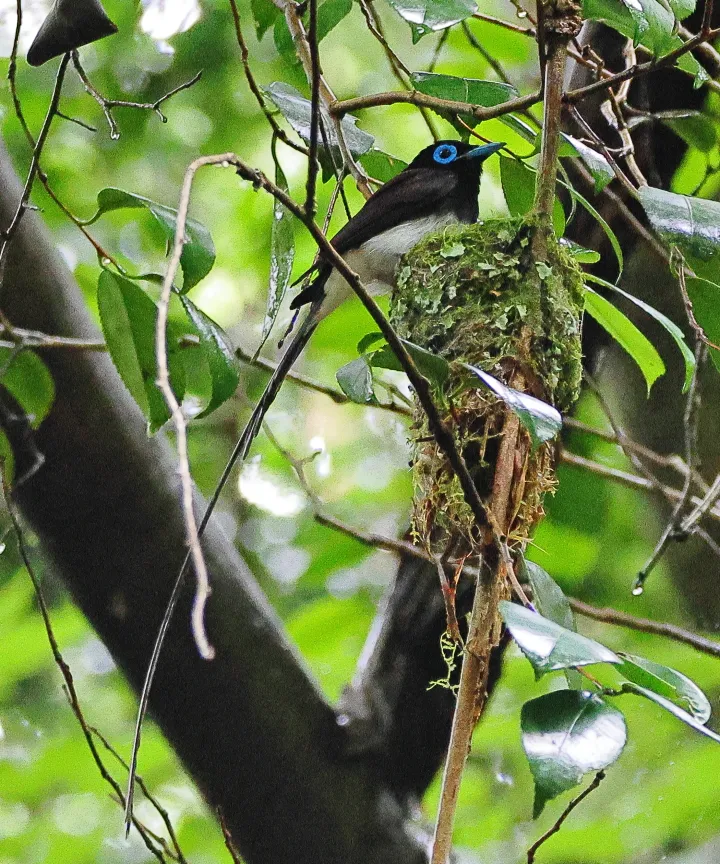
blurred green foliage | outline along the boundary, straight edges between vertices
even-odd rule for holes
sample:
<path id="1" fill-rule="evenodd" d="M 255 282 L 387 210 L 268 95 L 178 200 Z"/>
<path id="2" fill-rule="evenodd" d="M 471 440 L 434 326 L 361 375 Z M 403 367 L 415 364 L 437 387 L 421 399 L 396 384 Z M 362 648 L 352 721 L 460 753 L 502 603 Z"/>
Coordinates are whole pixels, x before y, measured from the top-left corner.
<path id="1" fill-rule="evenodd" d="M 166 125 L 154 113 L 120 108 L 114 112 L 122 135 L 113 142 L 101 112 L 70 73 L 61 105 L 65 113 L 97 126 L 96 133 L 58 119 L 43 158 L 43 167 L 60 198 L 82 219 L 94 214 L 98 191 L 112 185 L 175 208 L 185 167 L 197 155 L 231 150 L 272 175 L 269 126 L 246 86 L 227 2 L 205 0 L 198 23 L 161 44 L 138 31 L 138 5 L 109 0 L 105 4 L 120 33 L 80 52 L 94 85 L 109 97 L 151 102 L 202 69 L 202 80 L 165 104 Z M 120 809 L 97 771 L 61 688 L 30 584 L 9 531 L 0 561 L 0 864 L 145 862 L 152 860 L 135 833 L 125 842 Z M 329 697 L 336 699 L 353 672 L 379 598 L 394 574 L 394 558 L 317 524 L 286 460 L 262 436 L 238 486 L 224 497 L 221 514 Z M 545 862 L 654 862 L 713 838 L 720 830 L 716 801 L 720 749 L 648 703 L 628 697 L 621 703 L 629 723 L 629 746 L 605 781 L 539 854 Z M 644 597 L 630 597 L 631 582 L 650 551 L 660 525 L 645 496 L 571 466 L 559 468 L 559 489 L 536 536 L 531 554 L 572 596 L 663 620 L 689 624 L 665 566 L 658 568 Z M 268 416 L 273 433 L 299 457 L 320 449 L 307 475 L 328 511 L 351 525 L 396 536 L 407 526 L 411 495 L 404 423 L 374 407 L 342 406 L 289 384 Z M 549 804 L 538 823 L 532 823 L 532 781 L 520 742 L 520 706 L 556 685 L 557 677 L 536 684 L 529 664 L 513 648 L 506 662 L 503 679 L 477 732 L 460 801 L 456 838 L 468 861 L 518 862 L 529 844 L 558 817 L 569 795 Z M 253 352 L 261 332 L 269 274 L 272 201 L 221 168 L 204 170 L 194 186 L 191 214 L 211 230 L 218 261 L 209 276 L 189 292 L 193 301 L 226 329 L 234 343 Z M 55 633 L 73 672 L 85 716 L 128 758 L 136 702 L 102 645 L 57 582 L 30 535 L 31 552 L 49 600 Z M 168 810 L 188 861 L 199 864 L 229 860 L 219 830 L 161 735 L 147 723 L 139 771 Z M 322 67 L 339 97 L 397 88 L 380 45 L 372 38 L 355 3 L 322 43 Z M 428 70 L 437 52 L 437 73 L 492 80 L 496 73 L 459 28 L 412 42 L 410 29 L 389 7 L 376 3 L 390 40 L 411 70 Z M 204 492 L 210 492 L 265 375 L 243 367 L 240 392 L 214 415 L 191 426 L 191 457 L 195 478 Z M 666 640 L 580 620 L 580 631 L 617 650 L 640 654 L 688 673 L 717 701 L 717 661 Z M 302 371 L 332 385 L 336 370 L 356 356 L 356 343 L 374 327 L 364 311 L 353 301 L 320 327 L 302 362 Z M 91 231 L 132 272 L 163 272 L 164 237 L 149 215 L 131 222 L 121 213 L 108 213 Z M 93 249 L 37 184 L 33 197 L 92 308 L 97 310 L 98 263 Z M 430 138 L 417 110 L 400 105 L 363 112 L 360 123 L 382 150 L 408 161 Z M 522 35 L 472 20 L 469 30 L 504 68 L 521 93 L 538 85 L 534 42 Z M 270 28 L 258 43 L 247 3 L 240 8 L 253 69 L 262 87 L 281 80 L 308 95 L 302 68 L 277 50 L 283 36 Z M 31 129 L 38 130 L 46 108 L 55 64 L 32 70 L 21 59 L 18 75 L 20 98 Z M 690 149 L 676 182 L 678 192 L 716 181 L 717 146 L 708 150 L 706 136 Z M 29 151 L 4 82 L 0 91 L 0 129 L 20 173 L 27 171 Z M 612 467 L 630 467 L 612 444 L 572 433 L 573 450 Z M 481 193 L 482 214 L 507 214 L 495 159 Z M 281 143 L 278 150 L 292 194 L 303 200 L 304 161 Z M 523 154 L 528 142 L 495 120 L 481 130 L 491 139 L 508 141 Z M 297 273 L 310 264 L 314 246 L 296 224 Z M 603 426 L 603 414 L 589 395 L 579 405 L 579 418 Z M 140 796 L 136 814 L 154 830 L 162 830 L 159 817 Z M 639 371 L 623 368 L 625 389 L 643 388 Z M 426 796 L 425 814 L 433 818 L 439 789 L 437 781 Z M 0 6 L 2 34 L 15 24 L 8 3 Z M 511 7 L 495 0 L 483 11 L 511 18 Z M 100 747 L 107 765 L 123 784 L 125 771 Z M 356 211 L 363 198 L 346 182 L 349 205 Z M 319 188 L 321 215 L 328 205 L 331 183 Z M 452 127 L 435 117 L 439 130 L 453 136 Z M 284 309 L 276 329 L 278 335 L 290 317 Z M 338 207 L 331 230 L 345 219 Z M 683 375 L 675 369 L 678 397 Z"/>

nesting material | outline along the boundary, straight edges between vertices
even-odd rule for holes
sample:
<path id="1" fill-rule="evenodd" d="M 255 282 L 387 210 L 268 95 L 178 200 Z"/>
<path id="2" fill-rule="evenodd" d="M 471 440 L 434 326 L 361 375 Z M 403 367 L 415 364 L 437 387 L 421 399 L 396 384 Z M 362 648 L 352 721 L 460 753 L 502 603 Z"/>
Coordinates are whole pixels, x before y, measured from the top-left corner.
<path id="1" fill-rule="evenodd" d="M 581 377 L 582 272 L 572 257 L 560 245 L 551 241 L 545 262 L 534 261 L 531 253 L 534 222 L 499 218 L 470 226 L 452 227 L 424 239 L 403 260 L 391 304 L 391 321 L 402 337 L 445 358 L 477 366 L 515 388 L 553 404 L 563 414 L 577 398 Z M 486 528 L 478 528 L 454 474 L 429 433 L 424 413 L 418 406 L 411 432 L 415 491 L 413 527 L 418 541 L 435 554 L 464 556 L 480 552 L 489 539 Z M 492 507 L 496 457 L 509 409 L 458 363 L 451 363 L 452 372 L 438 399 L 446 423 L 452 430 L 483 499 Z M 543 498 L 555 488 L 555 443 L 548 442 L 533 450 L 528 432 L 522 428 L 515 453 L 510 501 L 506 510 L 496 516 L 511 546 L 524 543 L 543 514 Z"/>

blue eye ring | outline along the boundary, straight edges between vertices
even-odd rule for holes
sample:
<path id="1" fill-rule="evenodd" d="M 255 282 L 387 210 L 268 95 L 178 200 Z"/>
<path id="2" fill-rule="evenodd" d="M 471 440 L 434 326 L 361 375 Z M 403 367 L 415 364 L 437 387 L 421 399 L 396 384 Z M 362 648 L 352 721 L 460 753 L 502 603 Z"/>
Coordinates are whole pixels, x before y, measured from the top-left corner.
<path id="1" fill-rule="evenodd" d="M 457 148 L 451 144 L 441 144 L 433 151 L 433 160 L 440 164 L 449 164 L 457 158 Z"/>

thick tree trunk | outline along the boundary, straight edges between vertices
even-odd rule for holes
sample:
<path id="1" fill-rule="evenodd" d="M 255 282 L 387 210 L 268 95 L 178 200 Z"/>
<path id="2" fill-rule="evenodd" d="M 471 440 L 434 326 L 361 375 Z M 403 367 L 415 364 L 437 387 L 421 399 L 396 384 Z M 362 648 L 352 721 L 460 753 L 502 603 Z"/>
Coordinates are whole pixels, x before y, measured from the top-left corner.
<path id="1" fill-rule="evenodd" d="M 151 712 L 212 806 L 221 808 L 238 846 L 250 864 L 421 864 L 426 854 L 405 830 L 407 789 L 390 791 L 373 760 L 352 754 L 345 733 L 287 638 L 248 568 L 216 523 L 210 523 L 203 542 L 214 590 L 207 609 L 208 634 L 218 653 L 213 663 L 200 660 L 189 632 L 190 583 L 171 627 L 151 698 Z M 136 689 L 142 681 L 152 643 L 185 549 L 174 455 L 162 436 L 147 440 L 143 419 L 103 353 L 54 350 L 44 354 L 58 390 L 55 405 L 36 435 L 36 444 L 46 459 L 42 468 L 16 490 L 16 499 L 74 597 Z M 78 289 L 35 214 L 27 213 L 13 242 L 0 305 L 14 324 L 55 334 L 87 338 L 97 336 Z M 0 148 L 0 227 L 8 225 L 21 192 L 6 151 Z"/>

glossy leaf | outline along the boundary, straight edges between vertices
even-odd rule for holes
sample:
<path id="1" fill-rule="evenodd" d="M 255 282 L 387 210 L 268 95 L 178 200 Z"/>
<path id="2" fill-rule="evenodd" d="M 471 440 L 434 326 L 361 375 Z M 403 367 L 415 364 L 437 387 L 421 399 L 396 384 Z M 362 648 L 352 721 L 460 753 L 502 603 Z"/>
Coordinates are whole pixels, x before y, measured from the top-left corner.
<path id="1" fill-rule="evenodd" d="M 478 7 L 475 0 L 387 0 L 400 16 L 410 24 L 413 42 L 417 43 L 419 39 L 430 33 L 445 29 L 471 16 L 476 12 Z"/>
<path id="2" fill-rule="evenodd" d="M 168 420 L 170 415 L 164 398 L 156 383 L 157 371 L 155 344 L 155 332 L 157 313 L 156 305 L 139 286 L 108 271 L 102 271 L 98 284 L 98 306 L 103 332 L 111 358 L 121 378 L 148 421 L 150 432 L 156 431 Z M 178 364 L 171 369 L 175 395 L 180 400 L 184 393 L 184 380 Z"/>
<path id="3" fill-rule="evenodd" d="M 503 191 L 509 211 L 512 216 L 523 216 L 530 212 L 534 206 L 536 177 L 536 172 L 517 159 L 507 158 L 500 158 L 501 180 Z M 556 198 L 553 208 L 553 226 L 557 237 L 561 237 L 565 230 L 565 215 L 560 201 Z"/>
<path id="4" fill-rule="evenodd" d="M 97 197 L 98 211 L 86 224 L 91 224 L 98 220 L 104 213 L 125 209 L 142 209 L 150 212 L 162 229 L 169 249 L 174 241 L 176 224 L 177 211 L 139 195 L 116 188 L 109 187 L 100 191 Z M 186 241 L 181 255 L 180 264 L 183 274 L 183 293 L 188 291 L 210 272 L 215 262 L 215 248 L 209 231 L 198 221 L 188 218 L 186 222 Z"/>
<path id="5" fill-rule="evenodd" d="M 575 624 L 573 614 L 568 600 L 561 588 L 541 566 L 523 558 L 521 571 L 526 577 L 532 589 L 533 604 L 542 616 L 568 630 L 575 631 Z"/>
<path id="6" fill-rule="evenodd" d="M 265 93 L 278 109 L 294 130 L 305 142 L 309 144 L 311 125 L 311 102 L 292 86 L 281 82 L 275 82 L 263 89 Z M 356 127 L 357 119 L 347 114 L 342 120 L 342 127 L 346 143 L 353 156 L 357 158 L 370 151 L 374 143 L 374 137 Z M 335 164 L 342 164 L 341 154 L 333 122 L 325 110 L 321 107 L 320 114 Z M 319 151 L 321 155 L 326 152 L 321 136 Z"/>
<path id="7" fill-rule="evenodd" d="M 582 0 L 583 17 L 587 19 L 601 21 L 632 40 L 636 44 L 641 44 L 659 58 L 684 44 L 676 32 L 676 9 L 684 18 L 689 4 L 688 0 L 673 0 L 673 3 L 666 3 L 659 0 L 626 0 L 622 3 L 617 0 Z M 709 77 L 694 57 L 689 53 L 678 58 L 677 66 L 695 77 L 695 86 L 698 86 Z"/>
<path id="8" fill-rule="evenodd" d="M 604 155 L 580 140 L 565 133 L 561 133 L 564 140 L 575 152 L 570 154 L 580 157 L 590 172 L 594 180 L 594 194 L 599 194 L 615 176 L 612 168 Z"/>
<path id="9" fill-rule="evenodd" d="M 649 393 L 653 384 L 665 371 L 664 362 L 653 345 L 635 325 L 614 305 L 586 286 L 585 301 L 585 309 L 632 358 L 642 373 Z"/>
<path id="10" fill-rule="evenodd" d="M 676 344 L 683 357 L 685 369 L 685 376 L 683 392 L 687 391 L 690 385 L 696 364 L 694 354 L 686 342 L 684 334 L 678 326 L 660 311 L 609 282 L 591 274 L 586 274 L 587 279 L 604 287 L 622 296 L 644 311 L 661 325 L 668 333 Z"/>
<path id="11" fill-rule="evenodd" d="M 674 193 L 653 187 L 645 186 L 639 189 L 640 200 L 652 226 L 668 246 L 677 246 L 699 277 L 714 279 L 720 276 L 720 203 L 699 198 Z"/>
<path id="12" fill-rule="evenodd" d="M 708 339 L 715 345 L 720 345 L 720 285 L 705 279 L 695 278 L 686 279 L 686 289 L 692 305 L 694 317 Z M 709 348 L 709 354 L 711 359 L 718 371 L 720 371 L 720 350 Z"/>
<path id="13" fill-rule="evenodd" d="M 367 356 L 361 356 L 341 367 L 336 374 L 336 379 L 343 393 L 354 402 L 361 404 L 366 404 L 375 402 L 372 373 Z"/>
<path id="14" fill-rule="evenodd" d="M 286 209 L 278 199 L 273 198 L 273 217 L 271 229 L 270 271 L 268 293 L 260 343 L 255 353 L 259 353 L 266 341 L 271 331 L 290 282 L 295 254 L 295 246 L 292 214 Z M 279 162 L 276 162 L 275 179 L 276 185 L 285 192 L 289 192 L 287 180 Z"/>
<path id="15" fill-rule="evenodd" d="M 622 752 L 627 741 L 627 731 L 624 715 L 598 696 L 587 691 L 559 690 L 523 704 L 521 716 L 522 742 L 535 783 L 534 819 L 538 817 L 548 801 L 579 784 L 584 774 L 604 769 L 616 761 Z"/>
<path id="16" fill-rule="evenodd" d="M 623 685 L 622 689 L 624 693 L 630 693 L 642 696 L 655 703 L 692 728 L 715 741 L 720 743 L 720 735 L 711 730 L 691 714 L 668 699 L 653 690 L 631 682 Z"/>
<path id="17" fill-rule="evenodd" d="M 411 83 L 416 90 L 425 94 L 439 98 L 464 102 L 479 106 L 490 107 L 500 104 L 518 96 L 518 91 L 514 86 L 500 82 L 463 78 L 448 75 L 426 72 L 414 72 L 411 76 Z"/>
<path id="18" fill-rule="evenodd" d="M 629 680 L 677 704 L 693 716 L 699 723 L 706 724 L 711 715 L 711 706 L 703 691 L 689 678 L 675 670 L 642 657 L 621 653 L 622 662 L 617 670 Z"/>
<path id="19" fill-rule="evenodd" d="M 22 351 L 10 359 L 12 355 L 12 349 L 0 346 L 0 370 L 3 370 L 0 382 L 12 395 L 22 409 L 33 428 L 38 428 L 51 409 L 55 396 L 55 385 L 51 374 L 44 362 L 35 352 L 27 350 Z"/>
<path id="20" fill-rule="evenodd" d="M 465 363 L 461 364 L 475 375 L 516 414 L 529 433 L 534 448 L 556 436 L 562 427 L 562 419 L 560 413 L 551 405 L 529 394 L 524 393 L 509 387 L 490 374 L 477 367 Z"/>
<path id="21" fill-rule="evenodd" d="M 207 407 L 196 417 L 200 418 L 209 415 L 235 393 L 239 383 L 239 372 L 237 360 L 222 328 L 201 310 L 188 298 L 183 296 L 181 300 L 190 320 L 200 335 L 201 347 L 209 368 L 211 383 L 211 397 Z"/>
<path id="22" fill-rule="evenodd" d="M 448 362 L 444 358 L 406 340 L 402 339 L 401 341 L 417 367 L 419 372 L 438 388 L 442 388 L 448 377 L 450 369 Z M 389 346 L 385 346 L 371 355 L 371 365 L 375 367 L 403 371 L 401 366 L 395 354 Z"/>
<path id="23" fill-rule="evenodd" d="M 564 627 L 529 609 L 503 600 L 500 605 L 500 613 L 514 639 L 539 675 L 552 671 L 601 663 L 620 664 L 621 660 L 616 654 L 601 644 Z"/>

